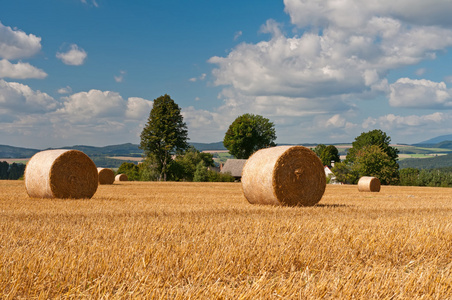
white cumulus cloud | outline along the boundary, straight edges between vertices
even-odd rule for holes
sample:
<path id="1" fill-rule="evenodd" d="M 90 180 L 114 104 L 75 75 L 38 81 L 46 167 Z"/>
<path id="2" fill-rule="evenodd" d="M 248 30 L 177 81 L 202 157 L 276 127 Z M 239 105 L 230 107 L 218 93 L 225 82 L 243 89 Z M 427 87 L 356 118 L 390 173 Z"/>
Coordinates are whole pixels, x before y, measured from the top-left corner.
<path id="1" fill-rule="evenodd" d="M 72 93 L 72 88 L 70 86 L 66 86 L 66 87 L 61 88 L 56 91 L 60 94 L 68 94 Z"/>
<path id="2" fill-rule="evenodd" d="M 32 34 L 27 34 L 22 31 L 17 29 L 13 29 L 8 26 L 4 26 L 0 21 L 0 58 L 2 58 L 10 60 L 14 59 L 27 58 L 33 56 L 41 50 L 41 38 L 36 36 Z"/>
<path id="3" fill-rule="evenodd" d="M 125 99 L 117 92 L 96 90 L 81 92 L 62 97 L 57 100 L 45 93 L 33 90 L 29 86 L 14 82 L 7 82 L 0 79 L 0 135 L 0 139 L 22 144 L 25 136 L 30 143 L 43 148 L 59 145 L 61 146 L 79 144 L 102 145 L 129 142 L 137 142 L 152 107 L 152 101 L 136 97 Z M 70 86 L 59 92 L 71 93 Z"/>
<path id="4" fill-rule="evenodd" d="M 119 83 L 123 81 L 124 77 L 127 72 L 123 70 L 121 70 L 120 73 L 120 75 L 116 76 L 114 76 L 115 81 Z"/>
<path id="5" fill-rule="evenodd" d="M 391 106 L 414 108 L 450 108 L 450 90 L 443 83 L 405 81 L 400 80 L 392 84 L 388 83 L 388 74 L 403 67 L 416 65 L 423 61 L 436 59 L 438 53 L 442 53 L 452 46 L 452 21 L 447 12 L 452 9 L 452 2 L 441 0 L 428 1 L 414 0 L 368 2 L 357 0 L 284 0 L 285 11 L 290 17 L 293 28 L 289 31 L 275 20 L 268 20 L 261 28 L 261 32 L 270 34 L 270 38 L 254 43 L 241 43 L 224 56 L 213 56 L 208 60 L 213 66 L 214 85 L 224 87 L 218 97 L 225 103 L 216 112 L 231 115 L 249 112 L 263 115 L 275 121 L 279 137 L 293 135 L 297 127 L 304 126 L 304 130 L 300 131 L 300 138 L 318 142 L 320 137 L 331 137 L 342 138 L 359 133 L 363 128 L 363 112 L 369 104 L 368 100 L 388 101 Z M 367 110 L 366 114 L 375 115 L 379 110 Z M 418 76 L 424 75 L 425 70 L 417 70 Z"/>
<path id="6" fill-rule="evenodd" d="M 58 108 L 59 104 L 55 99 L 47 94 L 40 91 L 34 91 L 29 86 L 15 82 L 8 82 L 0 78 L 0 113 L 14 115 L 23 115 L 29 113 L 34 114 L 50 112 Z"/>
<path id="7" fill-rule="evenodd" d="M 390 94 L 389 101 L 390 105 L 394 107 L 417 108 L 452 108 L 452 89 L 449 89 L 444 82 L 435 82 L 423 79 L 419 80 L 415 80 L 407 78 L 400 78 L 395 83 L 390 85 Z"/>
<path id="8" fill-rule="evenodd" d="M 129 97 L 127 103 L 127 109 L 125 114 L 128 119 L 138 120 L 142 120 L 147 119 L 152 108 L 153 104 L 153 102 L 142 98 L 136 97 Z"/>
<path id="9" fill-rule="evenodd" d="M 403 138 L 403 135 L 412 135 L 419 134 L 419 130 L 428 131 L 433 131 L 441 132 L 442 127 L 450 128 L 452 117 L 446 113 L 436 112 L 435 113 L 424 115 L 411 115 L 405 116 L 390 114 L 385 115 L 377 118 L 369 117 L 363 122 L 362 126 L 364 129 L 379 128 L 389 131 L 397 131 L 399 136 Z"/>
<path id="10" fill-rule="evenodd" d="M 47 77 L 47 75 L 44 71 L 33 66 L 28 63 L 19 62 L 14 64 L 3 58 L 0 62 L 0 78 L 23 79 L 31 78 L 42 79 Z"/>
<path id="11" fill-rule="evenodd" d="M 77 66 L 82 65 L 85 61 L 87 57 L 87 54 L 85 50 L 81 48 L 79 48 L 76 44 L 72 44 L 66 52 L 57 52 L 56 57 L 61 60 L 62 60 L 62 62 L 68 65 L 72 65 Z"/>
<path id="12" fill-rule="evenodd" d="M 125 109 L 126 111 L 127 104 L 119 93 L 108 91 L 102 91 L 93 89 L 87 92 L 81 92 L 62 98 L 64 101 L 64 107 L 57 111 L 59 113 L 68 116 L 68 120 L 76 122 L 85 122 L 91 119 L 96 118 L 111 117 L 111 118 L 123 116 Z"/>

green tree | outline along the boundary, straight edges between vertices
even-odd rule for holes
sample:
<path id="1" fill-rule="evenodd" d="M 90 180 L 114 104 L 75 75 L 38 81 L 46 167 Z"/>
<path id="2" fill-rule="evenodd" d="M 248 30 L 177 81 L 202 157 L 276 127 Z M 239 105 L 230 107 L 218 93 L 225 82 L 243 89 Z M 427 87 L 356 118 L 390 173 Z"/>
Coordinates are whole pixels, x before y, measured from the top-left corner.
<path id="1" fill-rule="evenodd" d="M 333 145 L 329 145 L 324 148 L 319 156 L 323 164 L 324 165 L 331 166 L 331 162 L 334 161 L 335 163 L 339 163 L 341 161 L 340 158 L 338 149 Z"/>
<path id="2" fill-rule="evenodd" d="M 247 159 L 255 152 L 260 149 L 275 146 L 276 134 L 274 124 L 267 119 L 259 115 L 245 114 L 236 118 L 232 124 L 229 127 L 225 135 L 223 142 L 224 146 L 229 150 L 230 154 L 239 159 Z"/>
<path id="3" fill-rule="evenodd" d="M 158 169 L 158 163 L 154 156 L 149 156 L 145 158 L 143 162 L 138 165 L 139 180 L 142 181 L 156 181 L 161 180 L 161 174 L 159 170 Z"/>
<path id="4" fill-rule="evenodd" d="M 25 169 L 25 165 L 23 164 L 12 163 L 9 167 L 8 174 L 8 179 L 15 180 L 20 179 L 24 174 Z"/>
<path id="5" fill-rule="evenodd" d="M 156 169 L 159 175 L 158 179 L 166 181 L 169 167 L 172 160 L 172 155 L 179 151 L 185 150 L 188 146 L 187 142 L 188 138 L 188 134 L 186 125 L 183 120 L 179 106 L 171 99 L 169 95 L 166 94 L 155 99 L 146 125 L 141 134 L 141 139 L 140 148 L 144 151 L 144 155 L 154 161 Z"/>
<path id="6" fill-rule="evenodd" d="M 195 170 L 194 175 L 193 181 L 198 182 L 204 182 L 208 181 L 208 171 L 203 161 L 200 161 L 197 165 Z"/>
<path id="7" fill-rule="evenodd" d="M 391 138 L 384 132 L 380 130 L 376 129 L 368 132 L 363 133 L 359 136 L 355 138 L 355 140 L 352 144 L 352 148 L 348 150 L 346 158 L 346 163 L 350 164 L 354 162 L 358 151 L 365 147 L 374 145 L 378 146 L 384 152 L 395 162 L 397 161 L 398 157 L 398 150 L 390 145 Z"/>
<path id="8" fill-rule="evenodd" d="M 323 151 L 326 147 L 326 145 L 324 144 L 318 144 L 314 149 L 310 149 L 315 152 L 318 157 L 320 158 L 321 155 Z"/>
<path id="9" fill-rule="evenodd" d="M 403 186 L 418 186 L 419 184 L 419 173 L 420 173 L 419 169 L 411 168 L 405 168 L 399 170 L 399 174 L 400 178 L 399 184 Z"/>
<path id="10" fill-rule="evenodd" d="M 8 179 L 8 172 L 9 166 L 8 162 L 4 161 L 2 162 L 0 162 L 0 179 Z"/>
<path id="11" fill-rule="evenodd" d="M 208 170 L 208 181 L 211 182 L 234 182 L 235 180 L 235 178 L 231 175 L 228 173 L 220 173 L 216 171 L 212 170 Z"/>
<path id="12" fill-rule="evenodd" d="M 397 184 L 399 180 L 399 166 L 397 162 L 398 154 L 398 150 L 390 146 L 390 137 L 380 130 L 372 130 L 357 137 L 348 152 L 346 159 L 343 163 L 337 164 L 332 170 L 339 181 L 355 184 L 361 176 L 374 176 L 378 178 L 382 184 Z"/>
<path id="13" fill-rule="evenodd" d="M 117 174 L 126 174 L 128 178 L 129 181 L 135 181 L 139 180 L 139 168 L 136 164 L 128 162 L 125 162 L 121 164 L 116 173 Z"/>
<path id="14" fill-rule="evenodd" d="M 396 161 L 392 158 L 382 149 L 377 145 L 370 145 L 363 148 L 356 152 L 355 159 L 352 168 L 358 175 L 358 177 L 366 176 L 370 176 L 377 177 L 382 184 L 397 184 L 399 179 L 399 175 L 398 171 L 399 167 Z"/>
<path id="15" fill-rule="evenodd" d="M 336 163 L 332 171 L 335 175 L 337 180 L 340 182 L 350 184 L 355 184 L 358 180 L 359 179 L 358 175 L 356 171 L 352 170 L 352 168 L 344 162 L 339 162 L 341 163 Z"/>
<path id="16" fill-rule="evenodd" d="M 178 181 L 182 180 L 189 181 L 193 181 L 195 172 L 199 163 L 202 161 L 205 167 L 214 167 L 213 155 L 209 153 L 204 153 L 199 151 L 191 145 L 184 153 L 179 153 L 171 164 L 170 168 L 169 177 L 172 180 Z"/>

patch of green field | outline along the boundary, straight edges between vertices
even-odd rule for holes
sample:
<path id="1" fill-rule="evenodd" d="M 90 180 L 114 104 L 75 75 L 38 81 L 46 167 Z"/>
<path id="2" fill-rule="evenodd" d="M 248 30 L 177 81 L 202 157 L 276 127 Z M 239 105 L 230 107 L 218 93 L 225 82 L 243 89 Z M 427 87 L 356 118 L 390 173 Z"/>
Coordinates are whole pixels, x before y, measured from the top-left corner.
<path id="1" fill-rule="evenodd" d="M 421 154 L 425 155 L 430 154 L 446 154 L 452 152 L 452 150 L 443 148 L 428 148 L 424 147 L 408 146 L 402 146 L 398 145 L 395 147 L 399 150 L 399 154 L 413 154 L 411 155 L 417 154 L 417 155 Z M 431 156 L 426 156 L 429 157 Z"/>
<path id="2" fill-rule="evenodd" d="M 217 153 L 212 153 L 213 155 L 214 161 L 218 163 L 225 163 L 227 159 L 234 159 L 234 156 L 232 155 L 228 152 L 215 152 Z"/>

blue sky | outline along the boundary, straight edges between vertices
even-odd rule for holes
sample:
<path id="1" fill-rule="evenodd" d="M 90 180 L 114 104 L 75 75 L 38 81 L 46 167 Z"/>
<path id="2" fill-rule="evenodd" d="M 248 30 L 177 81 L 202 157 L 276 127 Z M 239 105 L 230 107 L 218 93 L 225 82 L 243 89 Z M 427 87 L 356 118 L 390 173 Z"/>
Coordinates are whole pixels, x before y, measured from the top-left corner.
<path id="1" fill-rule="evenodd" d="M 452 1 L 384 0 L 367 3 L 357 0 L 293 0 L 227 1 L 205 0 L 189 1 L 173 0 L 157 1 L 49 0 L 43 1 L 16 0 L 3 2 L 0 14 L 0 144 L 38 148 L 66 146 L 78 144 L 101 146 L 130 142 L 140 143 L 139 136 L 152 107 L 152 100 L 167 93 L 181 106 L 191 142 L 221 142 L 228 127 L 236 117 L 244 113 L 260 114 L 274 122 L 279 143 L 327 143 L 350 142 L 361 133 L 377 128 L 384 130 L 396 143 L 416 143 L 433 137 L 452 133 L 452 55 L 452 21 L 448 15 L 452 8 Z"/>

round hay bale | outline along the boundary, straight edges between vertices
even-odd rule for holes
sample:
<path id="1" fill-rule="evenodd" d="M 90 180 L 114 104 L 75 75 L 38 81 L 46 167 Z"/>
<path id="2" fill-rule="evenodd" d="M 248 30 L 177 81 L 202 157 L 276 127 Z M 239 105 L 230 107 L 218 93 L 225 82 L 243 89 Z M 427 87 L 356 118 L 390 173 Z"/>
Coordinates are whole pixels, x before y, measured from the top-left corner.
<path id="1" fill-rule="evenodd" d="M 103 185 L 106 184 L 113 184 L 115 180 L 115 176 L 113 170 L 112 170 L 108 168 L 97 168 L 99 180 L 99 184 Z"/>
<path id="2" fill-rule="evenodd" d="M 38 152 L 31 158 L 27 164 L 24 175 L 25 179 L 25 185 L 27 192 L 30 197 L 41 198 L 73 198 L 77 199 L 84 198 L 91 198 L 96 192 L 98 185 L 98 175 L 95 164 L 87 155 L 80 151 L 74 150 L 58 149 L 60 150 L 49 150 Z"/>
<path id="3" fill-rule="evenodd" d="M 378 178 L 374 177 L 363 176 L 365 177 L 361 177 L 358 182 L 358 190 L 361 192 L 379 192 L 380 190 L 380 182 Z"/>
<path id="4" fill-rule="evenodd" d="M 326 186 L 326 178 L 323 165 L 315 153 L 309 149 L 301 146 L 279 146 L 270 148 L 262 149 L 254 153 L 247 161 L 242 172 L 242 186 L 245 197 L 252 204 L 262 204 L 296 206 L 311 206 L 317 204 L 323 196 Z"/>
<path id="5" fill-rule="evenodd" d="M 116 174 L 115 181 L 128 181 L 128 176 L 125 174 L 118 174 L 117 176 Z"/>

